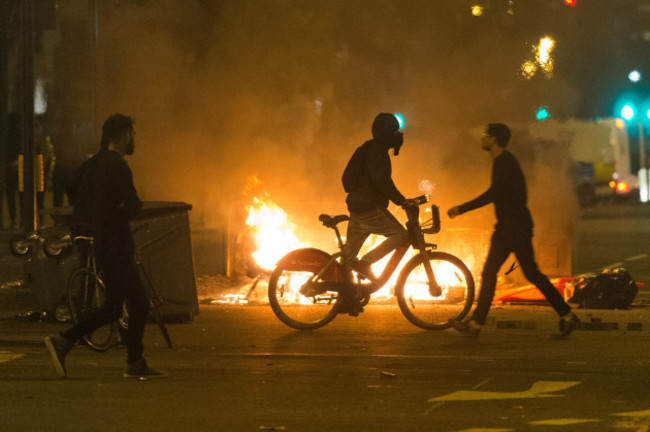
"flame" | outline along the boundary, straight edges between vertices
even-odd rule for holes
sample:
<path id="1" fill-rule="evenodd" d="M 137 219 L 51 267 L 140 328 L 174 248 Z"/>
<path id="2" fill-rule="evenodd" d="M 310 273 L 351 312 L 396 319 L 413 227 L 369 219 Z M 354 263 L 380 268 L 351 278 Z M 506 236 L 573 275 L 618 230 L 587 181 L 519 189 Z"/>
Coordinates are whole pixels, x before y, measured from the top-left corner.
<path id="1" fill-rule="evenodd" d="M 273 270 L 280 258 L 292 251 L 306 246 L 299 241 L 295 233 L 295 225 L 289 222 L 287 213 L 270 199 L 267 193 L 256 195 L 246 208 L 248 213 L 246 225 L 251 227 L 258 248 L 252 255 L 256 263 L 265 270 Z M 443 289 L 443 296 L 431 298 L 426 275 L 422 266 L 416 267 L 409 277 L 405 289 L 405 294 L 408 299 L 442 301 L 455 296 L 453 288 L 465 286 L 464 276 L 451 263 L 432 261 L 432 267 L 438 283 Z M 312 273 L 292 272 L 290 277 L 282 278 L 279 282 L 284 288 L 285 295 L 283 301 L 294 303 L 313 303 L 315 297 L 306 297 L 299 292 Z M 419 252 L 411 249 L 395 270 L 387 283 L 378 291 L 372 295 L 374 301 L 385 301 L 394 297 L 394 288 L 401 270 L 411 257 Z M 360 252 L 360 257 L 386 239 L 383 236 L 371 235 Z M 378 276 L 383 272 L 391 257 L 390 254 L 372 266 L 373 272 Z M 330 292 L 318 297 L 319 301 L 330 302 Z M 221 300 L 230 303 L 243 301 L 238 298 L 230 298 Z M 424 212 L 431 212 L 427 207 Z M 324 237 L 328 234 L 323 232 Z"/>
<path id="2" fill-rule="evenodd" d="M 459 287 L 464 289 L 466 285 L 465 277 L 458 269 L 455 265 L 445 261 L 431 261 L 433 273 L 438 284 L 442 289 L 442 295 L 433 299 L 435 301 L 441 301 L 446 300 L 455 295 L 465 296 L 464 290 L 462 293 L 455 293 L 454 288 Z M 411 275 L 404 289 L 406 299 L 418 299 L 423 300 L 432 299 L 429 293 L 428 279 L 423 267 L 419 265 Z"/>
<path id="3" fill-rule="evenodd" d="M 279 259 L 287 253 L 293 250 L 304 246 L 298 240 L 294 232 L 295 226 L 288 221 L 287 214 L 269 198 L 254 197 L 252 204 L 247 207 L 248 211 L 248 216 L 246 222 L 247 225 L 254 228 L 256 241 L 258 249 L 253 253 L 253 257 L 258 265 L 266 270 L 272 270 Z"/>

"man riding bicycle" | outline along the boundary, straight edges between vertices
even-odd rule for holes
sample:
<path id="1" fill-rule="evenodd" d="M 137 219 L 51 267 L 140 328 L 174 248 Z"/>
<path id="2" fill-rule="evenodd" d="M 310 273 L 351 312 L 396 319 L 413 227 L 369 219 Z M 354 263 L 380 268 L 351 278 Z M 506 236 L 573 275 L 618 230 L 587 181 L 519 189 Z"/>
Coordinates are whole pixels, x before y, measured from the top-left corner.
<path id="1" fill-rule="evenodd" d="M 350 216 L 348 227 L 346 244 L 343 253 L 345 262 L 362 276 L 374 281 L 371 265 L 410 240 L 408 232 L 387 209 L 389 201 L 405 207 L 413 204 L 412 200 L 406 199 L 396 187 L 391 177 L 392 171 L 389 150 L 392 148 L 396 157 L 403 143 L 403 134 L 399 129 L 399 122 L 393 114 L 380 112 L 374 120 L 372 130 L 373 139 L 366 142 L 356 150 L 347 166 L 342 179 L 345 190 L 348 194 L 346 201 Z M 355 258 L 369 234 L 381 235 L 387 238 L 382 243 L 359 259 Z"/>

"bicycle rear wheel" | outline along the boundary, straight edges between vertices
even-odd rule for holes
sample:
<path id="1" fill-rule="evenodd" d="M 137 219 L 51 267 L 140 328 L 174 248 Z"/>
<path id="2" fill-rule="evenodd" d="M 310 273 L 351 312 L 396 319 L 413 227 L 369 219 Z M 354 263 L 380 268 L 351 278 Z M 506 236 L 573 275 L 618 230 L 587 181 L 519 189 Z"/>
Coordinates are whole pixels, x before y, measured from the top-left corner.
<path id="1" fill-rule="evenodd" d="M 429 252 L 427 256 L 437 282 L 442 289 L 442 294 L 434 298 L 429 292 L 428 280 L 424 269 L 422 255 L 417 255 L 406 264 L 400 274 L 395 288 L 398 304 L 402 312 L 409 321 L 419 327 L 431 330 L 441 330 L 449 328 L 449 319 L 462 319 L 469 311 L 473 303 L 475 286 L 473 278 L 468 268 L 459 258 L 444 252 Z"/>
<path id="2" fill-rule="evenodd" d="M 322 327 L 332 321 L 337 314 L 340 307 L 340 294 L 332 284 L 328 286 L 315 284 L 307 290 L 304 285 L 308 280 L 319 273 L 331 260 L 331 255 L 317 249 L 307 248 L 291 252 L 282 258 L 271 275 L 268 287 L 269 302 L 275 315 L 285 324 L 293 328 L 301 330 L 312 330 Z M 342 272 L 340 266 L 337 262 L 333 262 L 330 268 L 319 282 L 343 282 Z"/>
<path id="3" fill-rule="evenodd" d="M 68 282 L 68 305 L 72 322 L 78 324 L 103 306 L 106 298 L 106 293 L 104 284 L 101 279 L 97 277 L 95 273 L 85 268 L 79 268 L 72 273 Z M 97 329 L 90 334 L 84 336 L 84 340 L 89 347 L 97 351 L 105 351 L 115 344 L 117 331 L 116 323 L 112 322 Z"/>

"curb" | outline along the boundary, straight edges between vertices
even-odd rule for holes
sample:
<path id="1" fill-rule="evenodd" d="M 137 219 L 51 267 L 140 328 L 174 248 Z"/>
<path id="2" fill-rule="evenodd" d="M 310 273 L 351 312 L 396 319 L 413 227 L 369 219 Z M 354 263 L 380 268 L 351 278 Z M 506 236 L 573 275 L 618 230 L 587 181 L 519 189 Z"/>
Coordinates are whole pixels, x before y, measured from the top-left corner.
<path id="1" fill-rule="evenodd" d="M 485 327 L 492 330 L 507 331 L 519 330 L 524 331 L 545 330 L 557 331 L 559 318 L 550 306 L 534 305 L 527 306 L 517 305 L 493 305 Z M 573 308 L 574 313 L 581 319 L 581 324 L 577 330 L 592 332 L 641 332 L 650 329 L 650 307 L 644 306 L 634 306 L 629 309 L 623 310 L 585 309 Z"/>

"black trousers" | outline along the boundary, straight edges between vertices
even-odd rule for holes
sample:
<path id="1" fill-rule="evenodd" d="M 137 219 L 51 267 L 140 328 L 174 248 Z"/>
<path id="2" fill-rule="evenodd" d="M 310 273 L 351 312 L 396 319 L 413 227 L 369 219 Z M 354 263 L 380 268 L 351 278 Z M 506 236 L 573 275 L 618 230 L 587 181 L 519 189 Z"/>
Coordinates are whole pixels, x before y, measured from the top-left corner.
<path id="1" fill-rule="evenodd" d="M 492 235 L 490 247 L 482 274 L 482 284 L 477 306 L 472 315 L 472 319 L 481 325 L 485 324 L 487 316 L 491 306 L 495 290 L 498 272 L 510 253 L 514 253 L 528 281 L 535 285 L 543 294 L 557 313 L 562 316 L 571 311 L 570 307 L 545 275 L 540 272 L 534 258 L 532 243 L 532 232 L 527 230 L 516 232 L 509 232 L 497 230 Z"/>
<path id="2" fill-rule="evenodd" d="M 97 255 L 97 264 L 102 271 L 106 290 L 106 300 L 104 306 L 95 312 L 83 321 L 67 330 L 62 335 L 71 341 L 75 342 L 100 327 L 114 321 L 121 315 L 122 305 L 126 300 L 127 309 L 129 314 L 128 321 L 128 329 L 124 336 L 127 347 L 127 361 L 131 362 L 141 359 L 143 352 L 143 338 L 145 325 L 149 309 L 149 301 L 144 287 L 140 281 L 135 263 L 133 258 L 115 257 L 104 257 Z"/>

